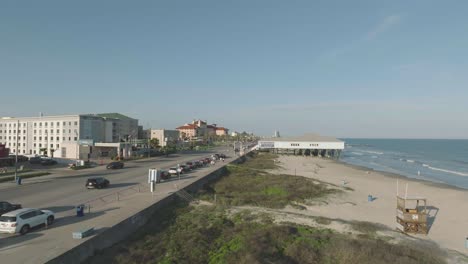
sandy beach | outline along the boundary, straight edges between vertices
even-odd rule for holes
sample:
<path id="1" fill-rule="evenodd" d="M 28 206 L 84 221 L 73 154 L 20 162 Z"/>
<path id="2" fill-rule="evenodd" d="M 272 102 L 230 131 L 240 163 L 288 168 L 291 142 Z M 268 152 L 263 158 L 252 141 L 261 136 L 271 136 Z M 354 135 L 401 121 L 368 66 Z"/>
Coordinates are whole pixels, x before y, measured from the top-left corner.
<path id="1" fill-rule="evenodd" d="M 410 179 L 400 176 L 383 173 L 353 166 L 327 159 L 312 157 L 290 156 L 280 156 L 278 160 L 281 167 L 276 172 L 313 178 L 339 186 L 343 186 L 343 180 L 347 181 L 346 186 L 353 189 L 327 200 L 327 204 L 307 207 L 307 214 L 335 219 L 366 221 L 380 223 L 394 230 L 396 225 L 396 202 L 397 178 L 400 185 L 400 195 L 404 195 L 406 182 L 408 185 L 408 196 L 422 196 L 427 198 L 429 213 L 429 235 L 413 235 L 415 237 L 436 242 L 442 249 L 455 250 L 467 256 L 468 251 L 465 247 L 465 241 L 468 236 L 468 212 L 466 204 L 468 200 L 468 191 L 434 183 Z M 368 195 L 375 196 L 375 201 L 368 202 Z"/>

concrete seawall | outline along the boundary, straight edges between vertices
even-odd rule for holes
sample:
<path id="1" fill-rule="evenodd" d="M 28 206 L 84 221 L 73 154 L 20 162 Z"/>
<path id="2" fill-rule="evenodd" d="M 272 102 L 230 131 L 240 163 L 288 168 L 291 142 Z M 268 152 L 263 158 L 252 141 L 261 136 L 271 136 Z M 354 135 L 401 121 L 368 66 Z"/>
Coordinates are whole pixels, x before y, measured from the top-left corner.
<path id="1" fill-rule="evenodd" d="M 75 263 L 80 263 L 93 256 L 96 252 L 110 247 L 124 240 L 138 229 L 145 225 L 157 211 L 173 202 L 177 199 L 176 193 L 172 193 L 139 212 L 131 216 L 117 224 L 101 232 L 59 256 L 47 262 L 50 264 L 64 263 L 68 264 Z M 222 166 L 216 170 L 202 177 L 183 188 L 183 189 L 189 192 L 195 192 L 200 189 L 206 184 L 220 178 L 226 171 L 226 166 Z M 233 163 L 238 163 L 243 161 L 245 157 L 240 157 L 226 164 Z"/>

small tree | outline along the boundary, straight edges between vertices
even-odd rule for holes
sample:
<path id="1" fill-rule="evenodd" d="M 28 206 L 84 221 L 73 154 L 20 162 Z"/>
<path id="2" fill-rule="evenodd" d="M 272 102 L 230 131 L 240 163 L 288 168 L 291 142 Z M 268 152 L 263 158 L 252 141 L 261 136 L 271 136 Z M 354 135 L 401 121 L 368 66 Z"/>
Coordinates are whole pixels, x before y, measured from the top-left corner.
<path id="1" fill-rule="evenodd" d="M 47 154 L 47 148 L 40 148 L 40 150 L 38 151 L 42 152 L 42 155 L 46 156 Z"/>
<path id="2" fill-rule="evenodd" d="M 155 149 L 159 147 L 159 140 L 156 138 L 154 138 L 150 140 L 150 144 L 151 148 L 154 148 Z"/>

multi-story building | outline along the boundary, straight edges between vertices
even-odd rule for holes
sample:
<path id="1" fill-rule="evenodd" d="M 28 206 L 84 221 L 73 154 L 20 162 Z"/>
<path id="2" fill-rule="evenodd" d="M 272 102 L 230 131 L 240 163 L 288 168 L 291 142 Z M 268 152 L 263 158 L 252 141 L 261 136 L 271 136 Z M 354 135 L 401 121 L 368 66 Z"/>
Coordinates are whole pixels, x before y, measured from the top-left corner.
<path id="1" fill-rule="evenodd" d="M 206 121 L 199 120 L 195 120 L 190 124 L 186 124 L 182 126 L 176 128 L 180 133 L 180 137 L 184 139 L 191 139 L 195 137 L 212 137 L 218 135 L 222 135 L 227 134 L 228 129 L 220 127 L 218 133 L 218 129 L 217 124 L 207 125 Z M 226 132 L 221 132 L 224 131 Z"/>
<path id="2" fill-rule="evenodd" d="M 101 117 L 97 115 L 87 114 L 84 115 L 68 115 L 54 116 L 22 117 L 18 118 L 6 117 L 0 118 L 0 143 L 4 143 L 7 147 L 11 149 L 11 153 L 26 154 L 45 154 L 56 157 L 67 158 L 80 158 L 80 150 L 79 145 L 94 144 L 94 142 L 119 142 L 119 136 L 128 132 L 127 124 L 122 125 L 122 119 Z M 124 132 L 120 129 L 125 126 Z M 137 131 L 137 123 L 134 129 Z"/>
<path id="3" fill-rule="evenodd" d="M 226 136 L 228 135 L 228 131 L 230 131 L 226 128 L 222 127 L 216 127 L 216 131 L 215 132 L 217 136 Z"/>
<path id="4" fill-rule="evenodd" d="M 147 133 L 147 138 L 152 139 L 156 138 L 157 140 L 158 138 L 159 144 L 160 146 L 164 147 L 168 145 L 176 145 L 180 136 L 180 132 L 177 130 L 156 129 L 149 129 Z"/>

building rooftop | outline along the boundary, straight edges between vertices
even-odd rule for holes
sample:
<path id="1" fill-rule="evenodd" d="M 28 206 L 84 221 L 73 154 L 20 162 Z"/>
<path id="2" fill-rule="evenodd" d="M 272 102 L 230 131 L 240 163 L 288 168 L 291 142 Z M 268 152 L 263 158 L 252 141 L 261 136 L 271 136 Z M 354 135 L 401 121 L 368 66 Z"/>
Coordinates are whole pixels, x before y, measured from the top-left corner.
<path id="1" fill-rule="evenodd" d="M 309 133 L 302 136 L 294 137 L 284 137 L 266 138 L 259 141 L 269 141 L 288 142 L 338 142 L 344 142 L 340 140 L 333 137 L 323 136 L 313 133 Z"/>
<path id="2" fill-rule="evenodd" d="M 122 119 L 135 119 L 130 117 L 129 117 L 119 113 L 99 113 L 101 114 L 96 114 L 96 116 L 108 118 L 120 119 L 124 120 Z"/>

